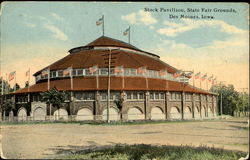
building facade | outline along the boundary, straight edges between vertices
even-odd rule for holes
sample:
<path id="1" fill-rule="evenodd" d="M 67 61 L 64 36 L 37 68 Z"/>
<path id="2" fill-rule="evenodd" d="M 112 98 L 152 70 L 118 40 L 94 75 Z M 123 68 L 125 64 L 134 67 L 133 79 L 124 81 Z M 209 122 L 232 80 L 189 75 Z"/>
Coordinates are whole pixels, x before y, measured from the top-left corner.
<path id="1" fill-rule="evenodd" d="M 177 69 L 160 60 L 160 56 L 147 52 L 143 51 L 130 44 L 114 39 L 108 37 L 102 36 L 89 44 L 69 50 L 69 55 L 38 71 L 34 75 L 36 83 L 28 88 L 21 89 L 4 97 L 11 98 L 15 101 L 15 109 L 6 115 L 9 116 L 14 115 L 20 120 L 44 120 L 48 119 L 79 120 L 106 120 L 108 110 L 110 120 L 147 120 L 200 119 L 212 118 L 216 117 L 218 112 L 217 105 L 217 96 L 213 93 L 196 88 L 187 83 L 182 82 L 183 76 L 176 77 Z M 51 88 L 55 88 L 61 91 L 65 91 L 68 95 L 67 99 L 62 105 L 59 110 L 42 102 L 40 93 L 46 91 Z M 107 94 L 110 89 L 110 96 Z M 110 100 L 107 100 L 108 96 Z"/>

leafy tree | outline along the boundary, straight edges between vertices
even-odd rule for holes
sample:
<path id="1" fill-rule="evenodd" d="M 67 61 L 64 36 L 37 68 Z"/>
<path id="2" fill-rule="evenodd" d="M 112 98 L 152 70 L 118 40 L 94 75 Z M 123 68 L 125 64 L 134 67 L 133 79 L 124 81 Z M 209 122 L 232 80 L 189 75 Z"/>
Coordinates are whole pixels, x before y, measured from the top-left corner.
<path id="1" fill-rule="evenodd" d="M 10 92 L 14 92 L 16 90 L 14 89 L 19 90 L 21 88 L 19 84 L 17 82 L 14 87 L 13 85 L 13 88 L 10 89 Z M 16 87 L 16 88 L 15 89 L 15 87 Z"/>
<path id="2" fill-rule="evenodd" d="M 5 113 L 8 112 L 9 112 L 15 109 L 15 105 L 13 101 L 14 100 L 8 99 L 3 103 L 3 108 L 2 108 L 4 112 L 4 116 L 5 116 Z"/>
<path id="3" fill-rule="evenodd" d="M 29 82 L 27 80 L 25 83 L 25 88 L 28 88 L 29 86 Z"/>
<path id="4" fill-rule="evenodd" d="M 221 102 L 221 94 L 222 96 L 222 114 L 227 114 L 233 116 L 235 115 L 235 111 L 236 113 L 245 112 L 248 108 L 249 106 L 248 99 L 249 101 L 248 94 L 244 93 L 240 93 L 236 91 L 235 91 L 234 87 L 232 84 L 226 85 L 228 86 L 221 84 L 223 85 L 215 85 L 211 87 L 210 91 L 212 91 L 218 94 L 218 106 L 220 114 L 221 112 L 220 104 Z"/>
<path id="5" fill-rule="evenodd" d="M 122 97 L 118 98 L 120 99 L 115 99 L 114 102 L 119 110 L 120 118 L 121 120 L 122 118 L 122 109 L 124 101 L 123 95 Z"/>
<path id="6" fill-rule="evenodd" d="M 2 79 L 0 78 L 1 81 L 0 81 L 0 92 L 2 92 L 2 88 L 3 88 L 3 92 L 4 94 L 7 94 L 9 90 L 10 86 L 7 81 L 3 80 L 3 84 L 2 84 Z M 3 85 L 3 86 L 2 86 Z"/>
<path id="7" fill-rule="evenodd" d="M 52 106 L 57 108 L 58 110 L 58 115 L 60 118 L 60 114 L 59 110 L 66 98 L 66 96 L 65 92 L 60 92 L 55 88 L 51 88 L 50 90 L 45 92 L 41 93 L 40 94 L 42 98 L 41 97 L 41 101 L 46 103 L 48 105 L 52 105 Z"/>

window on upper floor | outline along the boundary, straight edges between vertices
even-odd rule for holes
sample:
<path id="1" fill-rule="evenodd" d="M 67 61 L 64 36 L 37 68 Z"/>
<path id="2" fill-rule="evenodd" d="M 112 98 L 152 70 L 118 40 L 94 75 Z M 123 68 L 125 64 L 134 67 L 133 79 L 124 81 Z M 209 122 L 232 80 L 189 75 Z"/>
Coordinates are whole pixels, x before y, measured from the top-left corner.
<path id="1" fill-rule="evenodd" d="M 130 100 L 143 100 L 144 98 L 144 93 L 142 92 L 132 91 L 128 91 L 127 93 L 126 91 L 127 97 L 127 99 Z"/>
<path id="2" fill-rule="evenodd" d="M 150 92 L 150 99 L 153 100 L 164 100 L 165 98 L 165 93 L 163 92 Z"/>

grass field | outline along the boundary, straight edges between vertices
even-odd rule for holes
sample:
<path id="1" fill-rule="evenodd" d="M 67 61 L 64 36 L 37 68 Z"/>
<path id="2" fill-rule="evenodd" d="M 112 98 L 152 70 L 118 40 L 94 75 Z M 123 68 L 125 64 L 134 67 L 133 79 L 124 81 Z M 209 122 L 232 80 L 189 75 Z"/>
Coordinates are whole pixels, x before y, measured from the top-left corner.
<path id="1" fill-rule="evenodd" d="M 176 160 L 232 160 L 237 160 L 242 157 L 246 157 L 246 153 L 242 152 L 231 151 L 203 146 L 198 147 L 184 146 L 156 146 L 141 144 L 137 145 L 119 145 L 92 150 L 79 151 L 71 155 L 60 157 L 58 158 L 63 159 L 94 159 L 107 160 L 111 159 L 126 160 Z"/>

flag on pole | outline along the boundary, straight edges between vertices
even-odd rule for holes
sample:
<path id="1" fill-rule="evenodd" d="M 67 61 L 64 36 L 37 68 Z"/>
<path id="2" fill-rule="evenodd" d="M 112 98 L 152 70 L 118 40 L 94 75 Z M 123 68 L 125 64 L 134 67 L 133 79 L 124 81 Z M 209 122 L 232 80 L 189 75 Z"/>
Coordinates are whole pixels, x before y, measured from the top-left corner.
<path id="1" fill-rule="evenodd" d="M 71 73 L 72 67 L 68 67 L 67 69 L 63 70 L 63 75 L 66 76 L 71 75 Z"/>
<path id="2" fill-rule="evenodd" d="M 199 72 L 195 74 L 194 77 L 196 79 L 200 78 L 201 72 Z"/>
<path id="3" fill-rule="evenodd" d="M 208 80 L 210 82 L 212 82 L 213 79 L 213 75 L 209 77 Z"/>
<path id="4" fill-rule="evenodd" d="M 183 73 L 181 70 L 179 70 L 177 71 L 173 74 L 174 79 L 175 78 L 179 77 L 184 74 Z"/>
<path id="5" fill-rule="evenodd" d="M 10 73 L 9 76 L 9 81 L 13 80 L 15 78 L 16 72 L 17 71 L 14 71 Z"/>
<path id="6" fill-rule="evenodd" d="M 25 72 L 25 76 L 28 77 L 30 73 L 30 68 L 29 70 Z"/>
<path id="7" fill-rule="evenodd" d="M 97 65 L 93 65 L 95 66 L 89 67 L 89 72 L 92 74 L 98 70 L 98 66 Z"/>
<path id="8" fill-rule="evenodd" d="M 103 17 L 100 17 L 102 18 L 98 18 L 100 19 L 96 21 L 96 25 L 98 26 L 102 24 L 103 24 Z"/>
<path id="9" fill-rule="evenodd" d="M 194 72 L 188 72 L 190 73 L 186 73 L 185 75 L 187 78 L 191 78 L 193 73 Z"/>
<path id="10" fill-rule="evenodd" d="M 130 27 L 126 29 L 123 33 L 124 36 L 128 35 L 130 31 Z"/>
<path id="11" fill-rule="evenodd" d="M 203 81 L 207 78 L 207 74 L 206 74 L 202 76 L 201 79 Z"/>
<path id="12" fill-rule="evenodd" d="M 144 67 L 139 67 L 137 70 L 137 74 L 145 74 L 146 72 L 146 67 L 142 66 Z"/>
<path id="13" fill-rule="evenodd" d="M 160 76 L 165 76 L 167 73 L 167 71 L 165 70 L 160 70 L 159 73 Z"/>
<path id="14" fill-rule="evenodd" d="M 123 66 L 116 66 L 114 69 L 114 73 L 122 73 L 123 71 Z"/>

